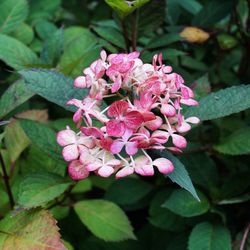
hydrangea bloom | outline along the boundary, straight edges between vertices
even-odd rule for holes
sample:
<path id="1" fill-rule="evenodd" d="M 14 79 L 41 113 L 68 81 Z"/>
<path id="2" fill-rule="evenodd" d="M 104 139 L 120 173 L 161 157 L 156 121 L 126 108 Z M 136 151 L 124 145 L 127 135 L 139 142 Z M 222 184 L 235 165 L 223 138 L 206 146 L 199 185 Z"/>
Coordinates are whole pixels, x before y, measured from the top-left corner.
<path id="1" fill-rule="evenodd" d="M 106 52 L 102 51 L 99 59 L 94 62 L 87 68 L 82 71 L 84 75 L 76 78 L 74 82 L 74 88 L 89 88 L 89 94 L 82 100 L 73 99 L 68 101 L 67 105 L 74 105 L 77 109 L 72 119 L 80 130 L 78 134 L 68 127 L 57 134 L 57 141 L 63 148 L 62 154 L 65 161 L 69 162 L 68 171 L 72 179 L 77 180 L 87 178 L 91 171 L 100 176 L 107 177 L 116 172 L 116 179 L 136 173 L 143 176 L 154 176 L 155 166 L 162 174 L 169 174 L 174 168 L 172 162 L 164 158 L 153 159 L 147 154 L 146 149 L 170 150 L 178 153 L 187 146 L 187 142 L 183 134 L 191 129 L 191 124 L 199 123 L 198 117 L 184 117 L 182 113 L 182 105 L 192 106 L 198 104 L 191 89 L 184 84 L 184 80 L 179 74 L 172 72 L 172 67 L 162 64 L 162 55 L 154 55 L 152 64 L 144 64 L 139 58 L 139 52 L 134 52 L 127 54 L 112 54 L 107 56 Z M 105 104 L 102 100 L 115 96 L 115 101 L 110 105 L 103 108 Z M 94 124 L 101 124 L 96 128 Z"/>

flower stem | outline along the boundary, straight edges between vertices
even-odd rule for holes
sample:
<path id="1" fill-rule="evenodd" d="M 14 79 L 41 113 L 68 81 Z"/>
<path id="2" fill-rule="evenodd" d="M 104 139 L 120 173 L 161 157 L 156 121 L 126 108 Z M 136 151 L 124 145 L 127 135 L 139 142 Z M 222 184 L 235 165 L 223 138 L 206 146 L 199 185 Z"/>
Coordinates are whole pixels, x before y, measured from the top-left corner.
<path id="1" fill-rule="evenodd" d="M 7 173 L 5 164 L 1 153 L 0 154 L 0 161 L 2 169 L 3 174 L 3 178 L 7 193 L 9 198 L 9 202 L 11 207 L 12 210 L 15 204 L 13 196 L 10 185 L 9 181 L 9 177 Z"/>

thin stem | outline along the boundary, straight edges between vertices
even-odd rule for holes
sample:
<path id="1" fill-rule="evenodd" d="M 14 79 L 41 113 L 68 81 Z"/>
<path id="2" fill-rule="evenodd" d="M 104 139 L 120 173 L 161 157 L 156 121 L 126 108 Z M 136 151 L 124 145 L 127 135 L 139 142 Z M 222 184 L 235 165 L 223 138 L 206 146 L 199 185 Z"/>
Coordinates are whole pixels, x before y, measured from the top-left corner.
<path id="1" fill-rule="evenodd" d="M 132 43 L 132 47 L 133 51 L 136 51 L 137 47 L 137 40 L 138 24 L 138 11 L 137 9 L 133 17 L 132 32 L 132 39 L 131 37 Z"/>
<path id="2" fill-rule="evenodd" d="M 250 228 L 250 223 L 249 223 L 244 232 L 244 233 L 240 246 L 240 250 L 244 250 L 244 248 L 246 241 Z"/>
<path id="3" fill-rule="evenodd" d="M 9 177 L 7 173 L 6 168 L 1 152 L 0 153 L 0 160 L 3 174 L 3 178 L 7 193 L 9 198 L 9 202 L 11 207 L 12 210 L 15 204 L 13 196 L 10 185 L 9 181 Z"/>
<path id="4" fill-rule="evenodd" d="M 124 19 L 121 20 L 121 25 L 122 29 L 125 42 L 126 46 L 126 51 L 129 52 L 130 50 L 129 39 L 127 30 L 126 25 Z"/>

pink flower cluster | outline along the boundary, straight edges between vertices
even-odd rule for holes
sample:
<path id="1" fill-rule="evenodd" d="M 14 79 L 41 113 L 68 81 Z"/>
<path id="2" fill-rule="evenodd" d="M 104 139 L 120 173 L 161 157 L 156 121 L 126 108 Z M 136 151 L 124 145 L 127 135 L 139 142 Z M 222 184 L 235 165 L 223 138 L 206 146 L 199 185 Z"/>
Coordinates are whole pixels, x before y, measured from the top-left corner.
<path id="1" fill-rule="evenodd" d="M 139 58 L 139 52 L 134 52 L 127 54 L 112 54 L 107 56 L 106 52 L 102 51 L 99 58 L 83 71 L 84 75 L 76 78 L 74 82 L 74 88 L 89 88 L 89 94 L 83 100 L 73 99 L 68 101 L 67 105 L 74 105 L 77 109 L 72 119 L 80 130 L 77 134 L 68 127 L 57 134 L 57 141 L 63 148 L 62 154 L 65 161 L 69 162 L 68 171 L 72 179 L 77 180 L 87 178 L 91 171 L 100 176 L 107 177 L 116 172 L 116 179 L 136 173 L 143 176 L 154 176 L 154 166 L 163 174 L 167 174 L 173 171 L 174 167 L 171 161 L 165 158 L 152 159 L 147 153 L 146 149 L 168 150 L 179 152 L 187 146 L 187 142 L 183 134 L 191 129 L 190 124 L 197 124 L 200 120 L 196 117 L 185 118 L 181 113 L 181 105 L 193 106 L 198 104 L 191 89 L 184 85 L 184 80 L 179 74 L 172 72 L 172 67 L 162 64 L 162 55 L 154 55 L 152 64 L 143 63 Z M 111 101 L 111 97 L 115 99 L 109 106 L 102 107 Z M 107 103 L 102 101 L 107 98 Z"/>

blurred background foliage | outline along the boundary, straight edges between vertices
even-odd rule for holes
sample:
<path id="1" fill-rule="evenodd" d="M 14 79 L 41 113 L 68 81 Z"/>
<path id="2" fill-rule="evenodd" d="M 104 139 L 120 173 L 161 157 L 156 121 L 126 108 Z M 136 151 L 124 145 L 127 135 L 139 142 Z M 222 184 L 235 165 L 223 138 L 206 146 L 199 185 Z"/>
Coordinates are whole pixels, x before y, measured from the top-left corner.
<path id="1" fill-rule="evenodd" d="M 112 0 L 0 0 L 0 149 L 1 163 L 5 165 L 11 187 L 16 210 L 21 210 L 41 206 L 51 211 L 58 224 L 66 249 L 97 250 L 101 249 L 204 250 L 250 249 L 249 186 L 250 171 L 249 167 L 250 137 L 249 86 L 245 86 L 240 89 L 240 85 L 249 83 L 250 33 L 249 0 L 138 0 L 134 1 Z M 174 70 L 182 75 L 186 83 L 195 91 L 197 100 L 203 100 L 205 96 L 222 89 L 232 87 L 235 92 L 223 92 L 208 103 L 202 111 L 204 122 L 195 128 L 187 135 L 189 142 L 188 148 L 178 158 L 188 171 L 201 202 L 196 201 L 190 194 L 163 176 L 158 175 L 146 178 L 135 176 L 117 181 L 112 178 L 104 179 L 94 176 L 75 184 L 67 178 L 66 167 L 60 156 L 60 150 L 55 141 L 55 133 L 68 125 L 74 126 L 71 121 L 72 113 L 62 108 L 65 102 L 61 99 L 62 91 L 70 94 L 70 90 L 58 85 L 62 81 L 71 84 L 74 77 L 82 74 L 82 70 L 98 57 L 102 48 L 112 53 L 140 50 L 143 61 L 150 62 L 154 54 L 162 52 L 165 64 L 173 66 Z M 6 218 L 0 225 L 0 249 L 7 249 L 5 236 L 1 233 L 10 222 L 7 214 L 10 210 L 8 194 L 4 180 L 5 173 L 0 168 L 0 218 Z M 219 104 L 224 110 L 225 115 L 213 115 L 208 120 L 207 115 L 218 98 L 225 100 Z M 28 68 L 40 68 L 41 74 L 28 75 L 33 87 L 29 88 L 19 73 L 26 77 Z M 63 73 L 52 77 L 46 74 L 48 68 Z M 22 220 L 17 219 L 16 224 L 25 228 Z M 105 209 L 112 214 L 102 214 L 101 208 Z M 34 216 L 46 216 L 33 210 Z M 134 236 L 128 223 L 128 218 L 134 229 Z M 39 89 L 44 84 L 47 90 Z M 94 217 L 93 221 L 88 221 L 88 217 Z M 72 208 L 77 201 L 77 206 Z"/>

